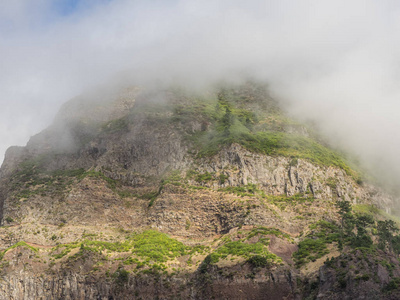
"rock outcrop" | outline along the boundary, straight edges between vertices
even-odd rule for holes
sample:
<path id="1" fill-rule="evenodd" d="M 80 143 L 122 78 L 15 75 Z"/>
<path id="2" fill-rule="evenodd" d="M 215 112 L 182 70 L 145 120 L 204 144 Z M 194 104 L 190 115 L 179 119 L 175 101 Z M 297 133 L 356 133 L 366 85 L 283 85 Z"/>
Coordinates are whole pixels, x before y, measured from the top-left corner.
<path id="1" fill-rule="evenodd" d="M 341 273 L 336 269 L 323 264 L 323 259 L 336 257 L 335 265 L 341 266 L 337 236 L 330 248 L 317 257 L 310 256 L 308 267 L 300 264 L 293 255 L 298 249 L 298 243 L 316 231 L 323 221 L 339 228 L 340 220 L 335 203 L 342 201 L 377 211 L 391 207 L 397 201 L 394 196 L 371 184 L 357 180 L 354 172 L 337 164 L 321 163 L 304 155 L 283 155 L 254 150 L 239 142 L 231 128 L 245 125 L 243 132 L 257 126 L 266 132 L 299 136 L 304 143 L 313 138 L 304 126 L 284 122 L 273 101 L 247 89 L 248 99 L 237 91 L 227 98 L 240 96 L 250 110 L 235 100 L 230 112 L 227 99 L 221 96 L 209 107 L 202 103 L 197 106 L 206 111 L 215 106 L 212 116 L 191 112 L 191 102 L 183 96 L 168 92 L 146 93 L 138 89 L 128 89 L 119 95 L 107 94 L 99 101 L 76 99 L 65 105 L 52 126 L 32 138 L 26 147 L 10 147 L 0 171 L 0 215 L 3 226 L 0 230 L 1 266 L 0 299 L 288 299 L 299 299 L 313 295 L 321 299 L 361 298 L 367 295 L 360 290 L 370 286 L 378 299 L 389 299 L 394 295 L 389 286 L 400 273 L 397 258 L 391 253 L 391 272 L 380 264 L 369 266 L 371 274 L 376 274 L 378 283 L 372 284 L 372 277 L 338 279 Z M 224 142 L 230 133 L 231 142 L 225 142 L 209 155 L 202 155 L 200 144 L 218 137 Z M 266 109 L 266 115 L 255 117 L 255 111 Z M 336 286 L 339 279 L 348 285 Z M 382 294 L 385 287 L 393 294 Z M 360 253 L 351 255 L 358 261 Z M 383 258 L 385 254 L 381 251 L 377 257 Z"/>

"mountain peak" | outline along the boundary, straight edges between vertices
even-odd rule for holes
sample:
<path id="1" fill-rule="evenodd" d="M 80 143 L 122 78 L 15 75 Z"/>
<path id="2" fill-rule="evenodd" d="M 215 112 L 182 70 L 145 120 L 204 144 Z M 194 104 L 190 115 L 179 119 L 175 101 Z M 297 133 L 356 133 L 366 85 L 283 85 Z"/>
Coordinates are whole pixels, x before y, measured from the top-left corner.
<path id="1" fill-rule="evenodd" d="M 268 293 L 274 299 L 306 297 L 326 297 L 337 300 L 344 295 L 366 296 L 366 286 L 378 296 L 397 295 L 393 288 L 400 268 L 396 258 L 399 252 L 396 219 L 385 213 L 395 202 L 395 198 L 380 188 L 361 180 L 362 174 L 337 151 L 332 149 L 309 127 L 290 118 L 281 104 L 270 96 L 266 85 L 252 82 L 239 85 L 218 85 L 201 94 L 176 87 L 156 90 L 141 88 L 128 88 L 118 92 L 84 95 L 65 104 L 50 127 L 32 138 L 25 147 L 9 148 L 1 170 L 1 213 L 4 226 L 0 229 L 2 253 L 4 279 L 0 285 L 6 296 L 11 294 L 8 283 L 16 279 L 29 281 L 30 287 L 22 289 L 18 297 L 42 294 L 49 298 L 60 298 L 67 294 L 78 299 L 83 292 L 91 297 L 128 298 L 133 294 L 143 298 L 235 298 L 244 291 L 249 299 L 261 299 Z M 367 262 L 390 260 L 387 264 L 371 265 Z M 368 264 L 368 269 L 358 269 L 358 264 Z M 48 284 L 58 287 L 51 290 L 42 288 Z M 373 272 L 379 272 L 378 278 L 372 278 Z M 30 262 L 31 269 L 24 268 Z"/>

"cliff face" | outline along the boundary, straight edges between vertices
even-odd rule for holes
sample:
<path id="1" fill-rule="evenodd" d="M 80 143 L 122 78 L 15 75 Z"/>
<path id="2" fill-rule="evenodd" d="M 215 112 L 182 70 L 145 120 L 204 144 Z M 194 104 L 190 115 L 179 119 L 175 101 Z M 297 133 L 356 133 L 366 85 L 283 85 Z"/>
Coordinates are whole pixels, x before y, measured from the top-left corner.
<path id="1" fill-rule="evenodd" d="M 128 89 L 116 94 L 105 95 L 101 101 L 79 98 L 65 105 L 50 128 L 33 137 L 25 147 L 13 147 L 8 150 L 0 174 L 0 201 L 3 226 L 0 230 L 2 253 L 0 299 L 147 299 L 151 298 L 170 299 L 266 299 L 291 299 L 326 295 L 326 291 L 337 286 L 337 269 L 329 269 L 323 262 L 330 257 L 338 257 L 353 250 L 351 237 L 346 241 L 340 227 L 341 217 L 334 203 L 347 201 L 362 213 L 368 212 L 380 221 L 386 216 L 379 209 L 389 208 L 396 199 L 377 187 L 360 180 L 357 172 L 350 168 L 338 154 L 321 144 L 305 127 L 290 120 L 261 85 L 247 84 L 197 98 L 178 90 L 148 92 L 138 89 Z M 381 290 L 396 280 L 398 267 L 397 258 L 392 258 L 390 275 L 378 277 L 379 282 L 372 287 L 378 298 L 397 294 L 391 289 L 385 293 Z M 351 292 L 339 286 L 330 299 L 338 299 Z M 374 251 L 374 259 L 384 259 L 386 251 L 395 251 L 389 247 Z M 307 248 L 308 253 L 300 256 L 308 240 L 318 241 L 318 248 Z M 352 287 L 352 299 L 357 299 L 358 285 Z M 322 240 L 321 232 L 332 235 L 332 240 Z M 360 231 L 355 229 L 355 241 Z"/>

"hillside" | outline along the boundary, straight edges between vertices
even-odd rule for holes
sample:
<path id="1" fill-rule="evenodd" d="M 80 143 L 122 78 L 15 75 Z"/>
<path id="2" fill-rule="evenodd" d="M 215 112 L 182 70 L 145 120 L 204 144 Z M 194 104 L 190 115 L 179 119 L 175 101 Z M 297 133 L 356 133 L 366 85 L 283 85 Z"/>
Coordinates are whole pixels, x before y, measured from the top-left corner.
<path id="1" fill-rule="evenodd" d="M 366 181 L 366 176 L 340 153 L 334 150 L 312 129 L 291 119 L 279 102 L 270 97 L 266 85 L 248 82 L 237 86 L 220 85 L 203 93 L 193 93 L 177 87 L 157 90 L 131 88 L 101 96 L 83 95 L 65 104 L 49 128 L 31 138 L 26 147 L 10 147 L 0 171 L 1 263 L 0 299 L 267 299 L 312 299 L 399 299 L 400 268 L 398 258 L 400 247 L 396 217 L 387 214 L 397 201 L 396 197 Z"/>

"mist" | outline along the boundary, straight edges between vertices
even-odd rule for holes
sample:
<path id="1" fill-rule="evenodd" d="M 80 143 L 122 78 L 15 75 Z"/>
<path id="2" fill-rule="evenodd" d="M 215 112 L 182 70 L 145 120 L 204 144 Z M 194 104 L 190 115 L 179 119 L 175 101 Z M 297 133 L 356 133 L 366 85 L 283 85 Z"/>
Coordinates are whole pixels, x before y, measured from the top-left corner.
<path id="1" fill-rule="evenodd" d="M 62 104 L 69 99 L 103 85 L 113 86 L 156 84 L 180 84 L 201 90 L 218 80 L 238 80 L 249 77 L 268 82 L 272 95 L 285 103 L 291 114 L 302 120 L 315 122 L 321 132 L 327 136 L 331 144 L 354 153 L 377 175 L 395 184 L 400 173 L 400 141 L 398 134 L 400 127 L 400 50 L 400 3 L 396 1 L 322 1 L 231 1 L 150 1 L 106 0 L 58 1 L 44 0 L 36 1 L 18 0 L 0 4 L 0 92 L 0 156 L 10 145 L 25 145 L 29 138 L 50 124 Z"/>

